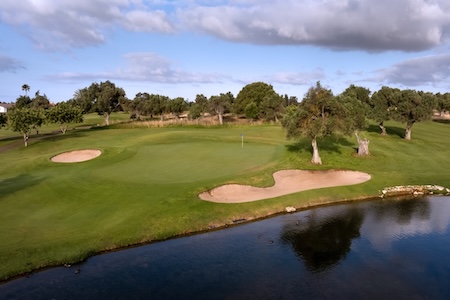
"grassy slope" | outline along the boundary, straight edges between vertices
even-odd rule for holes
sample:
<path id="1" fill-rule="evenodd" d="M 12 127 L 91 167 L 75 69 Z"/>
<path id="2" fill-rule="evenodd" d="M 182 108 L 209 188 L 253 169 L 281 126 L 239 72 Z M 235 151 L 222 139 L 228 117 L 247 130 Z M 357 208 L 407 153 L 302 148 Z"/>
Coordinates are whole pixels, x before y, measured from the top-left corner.
<path id="1" fill-rule="evenodd" d="M 286 142 L 281 128 L 270 126 L 211 128 L 155 128 L 145 129 L 97 128 L 93 130 L 77 130 L 45 140 L 37 141 L 27 148 L 19 148 L 1 153 L 0 186 L 0 241 L 0 279 L 45 266 L 76 261 L 96 252 L 145 241 L 154 240 L 231 223 L 236 219 L 251 219 L 281 211 L 288 205 L 299 207 L 320 203 L 376 195 L 382 187 L 403 184 L 431 184 L 450 185 L 450 173 L 447 169 L 450 161 L 450 125 L 427 122 L 413 125 L 413 142 L 401 140 L 403 130 L 398 123 L 387 123 L 390 136 L 380 137 L 373 126 L 364 135 L 370 139 L 371 156 L 366 158 L 353 157 L 355 142 L 353 138 L 330 139 L 318 142 L 324 166 L 314 166 L 308 163 L 310 158 L 309 142 Z M 373 180 L 359 185 L 310 191 L 257 202 L 238 204 L 217 204 L 200 201 L 197 197 L 197 193 L 229 181 L 263 186 L 272 184 L 271 172 L 288 168 L 316 169 L 340 168 L 365 171 L 373 175 Z M 96 148 L 103 150 L 103 156 L 91 161 L 75 164 L 54 164 L 48 158 L 65 150 Z M 245 146 L 241 148 L 240 133 L 245 134 Z"/>

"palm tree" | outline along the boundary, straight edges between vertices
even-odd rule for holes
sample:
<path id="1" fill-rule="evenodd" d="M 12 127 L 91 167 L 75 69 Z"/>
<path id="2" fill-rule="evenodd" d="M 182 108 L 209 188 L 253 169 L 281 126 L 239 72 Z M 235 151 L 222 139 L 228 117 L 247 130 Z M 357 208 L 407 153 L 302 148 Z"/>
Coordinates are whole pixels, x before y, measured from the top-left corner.
<path id="1" fill-rule="evenodd" d="M 26 94 L 27 96 L 27 92 L 30 90 L 30 86 L 27 84 L 23 84 L 22 86 L 22 90 L 26 92 Z"/>

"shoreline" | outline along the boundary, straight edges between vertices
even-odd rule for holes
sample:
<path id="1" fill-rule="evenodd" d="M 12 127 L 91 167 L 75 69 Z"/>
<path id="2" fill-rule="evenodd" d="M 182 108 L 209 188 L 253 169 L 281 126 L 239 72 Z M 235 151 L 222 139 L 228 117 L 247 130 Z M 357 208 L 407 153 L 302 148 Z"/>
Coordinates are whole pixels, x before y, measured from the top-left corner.
<path id="1" fill-rule="evenodd" d="M 115 248 L 102 250 L 88 255 L 77 261 L 62 263 L 41 267 L 27 272 L 23 272 L 4 279 L 0 279 L 0 285 L 25 277 L 31 276 L 35 273 L 58 267 L 72 268 L 77 264 L 84 262 L 90 258 L 95 256 L 113 252 L 125 250 L 137 247 L 170 240 L 178 238 L 187 237 L 199 234 L 226 229 L 227 228 L 245 224 L 262 220 L 284 214 L 289 214 L 314 208 L 323 207 L 354 202 L 362 202 L 366 201 L 394 199 L 399 200 L 414 199 L 431 196 L 431 197 L 450 196 L 450 189 L 446 188 L 447 194 L 423 194 L 414 196 L 413 194 L 391 195 L 383 196 L 382 190 L 394 188 L 396 187 L 387 187 L 380 191 L 380 194 L 376 195 L 370 195 L 351 198 L 344 198 L 336 200 L 326 200 L 313 203 L 308 203 L 298 206 L 294 212 L 288 212 L 284 209 L 271 212 L 265 215 L 254 217 L 230 220 L 219 225 L 197 230 L 189 231 L 164 238 L 137 242 L 125 245 Z"/>

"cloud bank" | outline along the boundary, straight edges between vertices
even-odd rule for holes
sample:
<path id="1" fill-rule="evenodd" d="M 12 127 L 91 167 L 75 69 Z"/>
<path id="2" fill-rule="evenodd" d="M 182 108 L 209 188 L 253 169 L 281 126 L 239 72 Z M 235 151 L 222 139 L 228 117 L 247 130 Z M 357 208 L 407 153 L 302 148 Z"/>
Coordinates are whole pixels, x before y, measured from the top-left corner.
<path id="1" fill-rule="evenodd" d="M 450 3 L 446 0 L 291 0 L 259 0 L 201 1 L 188 0 L 172 1 L 107 0 L 2 0 L 0 4 L 0 21 L 16 27 L 31 39 L 40 48 L 50 50 L 66 50 L 72 47 L 86 47 L 105 43 L 110 32 L 119 29 L 140 32 L 155 32 L 166 34 L 189 31 L 210 35 L 220 39 L 241 43 L 275 45 L 311 45 L 338 50 L 358 50 L 371 52 L 392 50 L 409 51 L 422 51 L 445 44 L 450 37 Z"/>
<path id="2" fill-rule="evenodd" d="M 378 75 L 381 81 L 391 84 L 400 84 L 406 86 L 413 86 L 411 87 L 426 85 L 431 86 L 435 86 L 438 84 L 443 84 L 450 87 L 450 54 L 440 54 L 438 55 L 426 56 L 404 61 L 382 70 L 378 70 Z"/>

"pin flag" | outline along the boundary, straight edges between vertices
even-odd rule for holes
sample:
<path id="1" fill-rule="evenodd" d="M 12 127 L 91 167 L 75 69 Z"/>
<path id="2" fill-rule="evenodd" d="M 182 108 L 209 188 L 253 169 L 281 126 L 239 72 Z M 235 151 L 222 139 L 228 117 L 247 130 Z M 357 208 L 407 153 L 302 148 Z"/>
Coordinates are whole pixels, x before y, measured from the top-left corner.
<path id="1" fill-rule="evenodd" d="M 243 148 L 244 134 L 241 133 L 241 147 Z"/>

